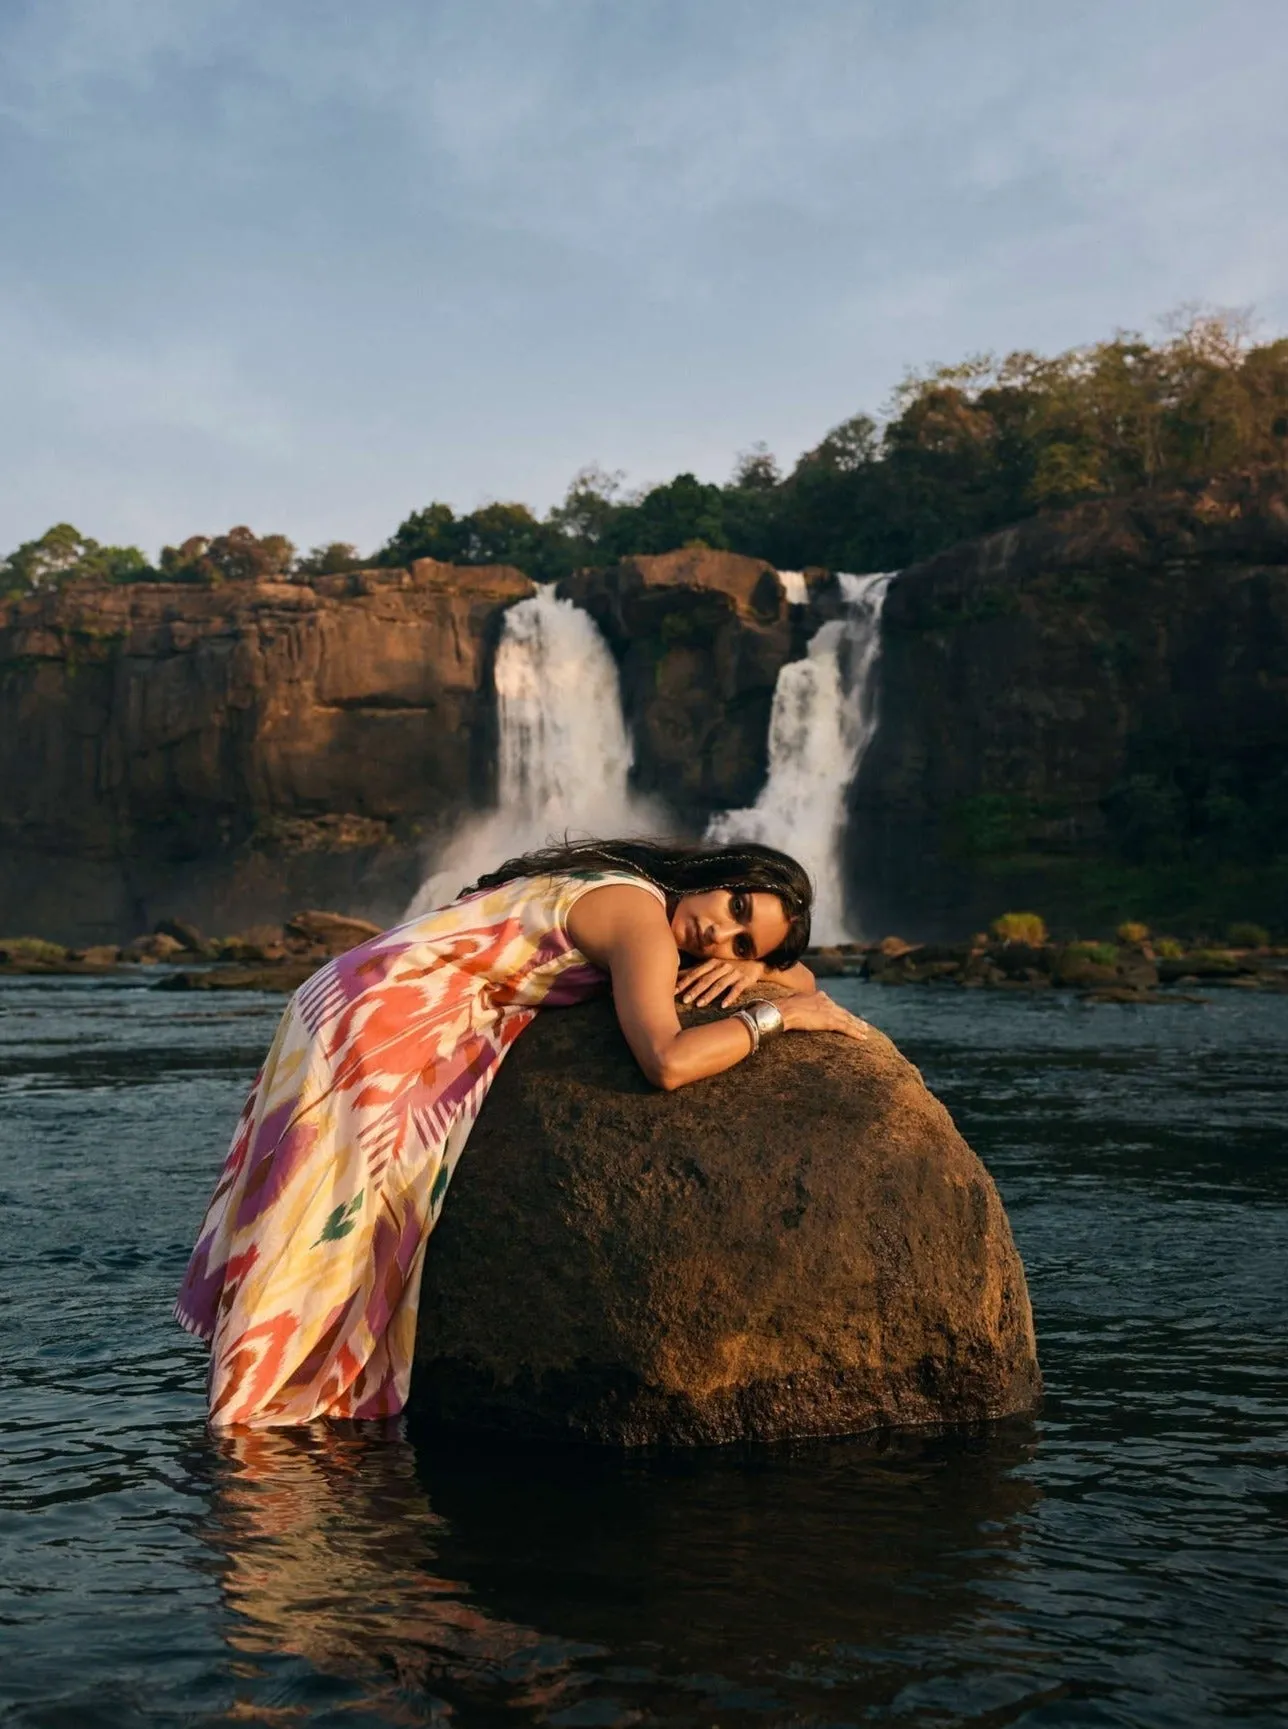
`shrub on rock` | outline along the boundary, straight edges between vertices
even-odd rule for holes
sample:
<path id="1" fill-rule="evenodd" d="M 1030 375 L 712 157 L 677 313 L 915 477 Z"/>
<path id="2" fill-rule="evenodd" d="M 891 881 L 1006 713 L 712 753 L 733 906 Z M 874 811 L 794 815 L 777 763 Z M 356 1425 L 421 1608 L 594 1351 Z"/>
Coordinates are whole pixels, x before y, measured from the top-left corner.
<path id="1" fill-rule="evenodd" d="M 994 920 L 991 929 L 992 936 L 1003 943 L 1015 942 L 1022 943 L 1034 948 L 1043 946 L 1048 940 L 1047 926 L 1041 916 L 1030 912 L 1008 912 Z"/>
<path id="2" fill-rule="evenodd" d="M 1231 946 L 1235 948 L 1250 949 L 1263 948 L 1269 946 L 1270 938 L 1267 928 L 1252 922 L 1238 921 L 1229 926 L 1226 935 Z"/>

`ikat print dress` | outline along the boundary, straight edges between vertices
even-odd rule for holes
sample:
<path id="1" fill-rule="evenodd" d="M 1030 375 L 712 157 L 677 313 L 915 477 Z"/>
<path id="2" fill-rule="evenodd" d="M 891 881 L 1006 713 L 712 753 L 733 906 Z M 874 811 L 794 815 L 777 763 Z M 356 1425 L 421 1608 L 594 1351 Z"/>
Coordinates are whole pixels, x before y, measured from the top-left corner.
<path id="1" fill-rule="evenodd" d="M 607 981 L 571 943 L 565 920 L 580 895 L 611 883 L 641 888 L 666 904 L 662 891 L 629 873 L 584 873 L 512 880 L 400 925 L 329 962 L 294 994 L 247 1099 L 176 1304 L 179 1323 L 210 1343 L 209 1408 L 215 1425 L 301 1425 L 321 1417 L 372 1418 L 398 1413 L 409 1393 L 424 1252 L 461 1152 L 501 1060 L 538 1010 L 576 1003 L 604 989 Z"/>

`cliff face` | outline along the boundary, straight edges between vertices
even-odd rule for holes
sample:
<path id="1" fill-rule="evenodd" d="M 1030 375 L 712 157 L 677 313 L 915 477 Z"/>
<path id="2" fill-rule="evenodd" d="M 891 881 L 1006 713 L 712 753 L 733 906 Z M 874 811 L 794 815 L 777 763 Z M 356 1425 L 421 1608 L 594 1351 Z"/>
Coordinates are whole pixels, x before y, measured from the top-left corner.
<path id="1" fill-rule="evenodd" d="M 1203 918 L 1214 880 L 1229 878 L 1229 915 L 1283 924 L 1275 860 L 1288 858 L 1288 503 L 1281 489 L 1249 486 L 1201 495 L 1089 506 L 952 549 L 898 576 L 885 610 L 879 730 L 850 797 L 849 873 L 865 928 L 931 936 L 958 932 L 1018 903 L 1085 926 L 1129 914 Z"/>
<path id="2" fill-rule="evenodd" d="M 1185 905 L 1186 883 L 1232 871 L 1231 915 L 1281 925 L 1287 889 L 1288 815 L 1288 504 L 1281 489 L 1245 490 L 1084 508 L 959 547 L 900 574 L 886 600 L 877 735 L 850 796 L 848 876 L 865 930 L 951 935 L 1018 905 L 1083 927 Z M 533 590 L 520 572 L 419 562 L 409 571 L 377 571 L 287 585 L 74 587 L 0 609 L 0 935 L 34 931 L 69 942 L 124 939 L 176 915 L 224 932 L 320 903 L 390 922 L 411 897 L 433 838 L 493 795 L 496 751 L 492 661 L 506 608 Z M 595 617 L 619 661 L 640 789 L 659 794 L 694 832 L 712 812 L 753 803 L 765 775 L 768 722 L 777 674 L 839 603 L 835 583 L 810 579 L 810 606 L 788 608 L 776 573 L 760 561 L 687 548 L 578 574 L 561 588 Z"/>
<path id="3" fill-rule="evenodd" d="M 510 568 L 459 568 L 424 560 L 405 571 L 371 571 L 299 584 L 71 586 L 0 611 L 0 933 L 34 930 L 70 942 L 122 939 L 176 915 L 225 932 L 311 904 L 334 905 L 389 923 L 400 914 L 421 878 L 426 850 L 465 810 L 485 807 L 494 793 L 496 746 L 492 662 L 506 608 L 534 591 L 530 580 Z M 635 734 L 638 784 L 663 796 L 682 821 L 699 826 L 711 811 L 750 801 L 763 778 L 769 710 L 779 666 L 802 649 L 812 628 L 761 561 L 687 550 L 578 576 L 564 588 L 599 621 L 621 662 L 625 708 Z"/>
<path id="4" fill-rule="evenodd" d="M 788 608 L 778 574 L 762 561 L 700 548 L 687 548 L 665 555 L 632 557 L 609 569 L 583 571 L 560 585 L 560 591 L 590 611 L 620 662 L 624 710 L 636 744 L 636 782 L 643 791 L 659 794 L 685 823 L 699 827 L 712 812 L 751 804 L 764 781 L 769 718 L 777 675 L 784 662 L 800 655 L 818 621 L 801 608 Z"/>
<path id="5" fill-rule="evenodd" d="M 521 573 L 502 568 L 463 571 L 424 560 L 408 572 L 367 572 L 300 585 L 72 587 L 14 605 L 0 616 L 0 783 L 3 787 L 0 922 L 81 941 L 143 928 L 175 912 L 227 928 L 312 900 L 358 902 L 386 919 L 399 912 L 416 881 L 418 841 L 488 791 L 495 756 L 490 664 L 505 608 L 533 590 Z"/>

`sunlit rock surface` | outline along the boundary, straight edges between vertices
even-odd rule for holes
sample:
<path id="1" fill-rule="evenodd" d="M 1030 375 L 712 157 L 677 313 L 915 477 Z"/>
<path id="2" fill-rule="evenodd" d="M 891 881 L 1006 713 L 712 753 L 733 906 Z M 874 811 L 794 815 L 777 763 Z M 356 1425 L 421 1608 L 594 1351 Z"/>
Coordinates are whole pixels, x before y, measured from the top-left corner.
<path id="1" fill-rule="evenodd" d="M 525 1436 L 619 1444 L 699 1444 L 990 1419 L 1031 1409 L 1041 1390 L 1025 1276 L 994 1183 L 915 1070 L 875 1029 L 862 1046 L 835 1036 L 784 1035 L 726 1074 L 667 1094 L 651 1089 L 632 1060 L 607 1001 L 538 1015 L 504 1063 L 471 1137 L 427 1253 L 413 1403 L 432 1422 Z"/>
<path id="2" fill-rule="evenodd" d="M 529 579 L 509 567 L 462 569 L 425 560 L 406 570 L 374 570 L 295 583 L 72 585 L 0 608 L 0 839 L 0 923 L 79 943 L 129 938 L 175 915 L 216 931 L 281 919 L 301 904 L 336 905 L 390 923 L 398 916 L 419 880 L 423 842 L 489 793 L 495 748 L 491 663 L 505 608 L 534 591 Z"/>

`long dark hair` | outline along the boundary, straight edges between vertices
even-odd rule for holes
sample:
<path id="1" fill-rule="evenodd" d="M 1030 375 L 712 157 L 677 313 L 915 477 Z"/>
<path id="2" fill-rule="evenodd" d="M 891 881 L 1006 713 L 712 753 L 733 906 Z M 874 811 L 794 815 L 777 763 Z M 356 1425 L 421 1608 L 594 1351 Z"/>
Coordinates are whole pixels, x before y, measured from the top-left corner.
<path id="1" fill-rule="evenodd" d="M 689 842 L 624 839 L 575 842 L 551 845 L 512 858 L 478 879 L 475 889 L 492 888 L 517 878 L 596 871 L 612 871 L 632 873 L 660 887 L 668 896 L 668 912 L 683 895 L 717 889 L 771 893 L 779 899 L 788 922 L 788 935 L 762 962 L 776 971 L 792 967 L 808 944 L 813 890 L 808 874 L 796 860 L 772 847 L 750 842 L 711 847 Z"/>

